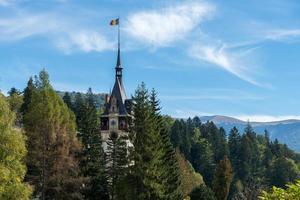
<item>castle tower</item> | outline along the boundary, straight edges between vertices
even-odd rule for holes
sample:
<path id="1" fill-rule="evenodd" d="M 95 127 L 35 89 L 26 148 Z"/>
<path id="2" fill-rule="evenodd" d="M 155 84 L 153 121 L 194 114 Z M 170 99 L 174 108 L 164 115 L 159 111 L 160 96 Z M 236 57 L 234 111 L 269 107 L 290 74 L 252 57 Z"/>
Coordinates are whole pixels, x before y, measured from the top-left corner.
<path id="1" fill-rule="evenodd" d="M 105 108 L 104 112 L 101 116 L 101 131 L 104 151 L 107 149 L 106 142 L 112 132 L 117 133 L 119 136 L 124 135 L 128 135 L 129 129 L 129 125 L 131 117 L 131 100 L 127 99 L 122 79 L 122 71 L 123 69 L 121 65 L 120 45 L 118 43 L 117 61 L 115 69 L 115 81 L 113 89 L 111 94 L 107 95 L 105 99 Z"/>

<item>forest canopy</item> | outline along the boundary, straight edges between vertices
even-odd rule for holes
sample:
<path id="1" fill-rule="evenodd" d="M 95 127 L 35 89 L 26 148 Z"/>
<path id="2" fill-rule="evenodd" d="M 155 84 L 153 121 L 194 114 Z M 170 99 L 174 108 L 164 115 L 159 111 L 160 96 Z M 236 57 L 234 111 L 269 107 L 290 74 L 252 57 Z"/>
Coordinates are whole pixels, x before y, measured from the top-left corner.
<path id="1" fill-rule="evenodd" d="M 234 126 L 228 133 L 221 127 L 217 127 L 212 121 L 202 122 L 199 117 L 184 119 L 176 119 L 162 114 L 158 93 L 153 89 L 149 91 L 144 83 L 138 86 L 132 97 L 133 119 L 131 123 L 128 135 L 111 134 L 106 143 L 107 151 L 104 151 L 100 127 L 101 127 L 100 116 L 103 111 L 103 98 L 94 94 L 90 87 L 85 94 L 77 92 L 56 92 L 52 86 L 47 72 L 43 69 L 39 75 L 29 79 L 26 88 L 21 91 L 15 88 L 10 89 L 7 97 L 0 95 L 0 199 L 14 199 L 101 199 L 105 200 L 158 199 L 166 200 L 199 199 L 273 199 L 292 199 L 298 196 L 300 172 L 300 155 L 275 139 L 271 141 L 267 129 L 263 135 L 255 133 L 249 122 L 244 131 L 240 131 Z M 134 145 L 129 148 L 128 141 Z"/>

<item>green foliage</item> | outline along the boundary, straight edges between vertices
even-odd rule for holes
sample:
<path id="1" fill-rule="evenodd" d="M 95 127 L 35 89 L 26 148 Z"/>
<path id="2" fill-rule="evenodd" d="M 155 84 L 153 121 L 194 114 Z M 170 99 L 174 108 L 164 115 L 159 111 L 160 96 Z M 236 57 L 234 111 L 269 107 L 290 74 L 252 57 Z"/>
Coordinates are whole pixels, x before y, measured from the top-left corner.
<path id="1" fill-rule="evenodd" d="M 190 199 L 193 200 L 216 200 L 215 195 L 214 197 L 214 192 L 208 187 L 203 184 L 201 186 L 194 189 L 190 194 Z"/>
<path id="2" fill-rule="evenodd" d="M 4 97 L 0 92 L 0 199 L 7 200 L 19 199 L 22 200 L 29 200 L 30 198 L 32 189 L 29 185 L 23 182 L 24 177 L 26 172 L 26 167 L 24 161 L 27 152 L 25 145 L 25 137 L 19 129 L 13 128 L 14 122 L 14 115 Z"/>
<path id="3" fill-rule="evenodd" d="M 70 109 L 72 110 L 73 109 L 72 100 L 70 95 L 69 92 L 66 92 L 63 97 L 63 100 L 65 103 L 69 108 Z"/>
<path id="4" fill-rule="evenodd" d="M 239 155 L 241 144 L 241 137 L 239 133 L 237 128 L 235 127 L 232 128 L 234 129 L 231 129 L 228 140 L 229 153 L 229 157 L 231 161 L 233 168 L 237 171 L 239 168 L 240 159 L 239 161 Z"/>
<path id="5" fill-rule="evenodd" d="M 227 156 L 224 156 L 224 159 L 220 161 L 220 162 L 217 167 L 215 172 L 213 184 L 213 189 L 218 200 L 226 200 L 228 196 L 230 187 L 232 181 L 233 175 L 233 173 L 230 161 Z"/>
<path id="6" fill-rule="evenodd" d="M 199 186 L 204 184 L 201 174 L 197 173 L 189 162 L 190 161 L 186 160 L 184 156 L 178 151 L 176 151 L 176 155 L 179 166 L 181 181 L 181 186 L 184 199 L 189 195 L 192 190 Z"/>
<path id="7" fill-rule="evenodd" d="M 150 97 L 144 83 L 138 87 L 133 98 L 134 102 L 133 110 L 134 116 L 132 131 L 131 136 L 134 147 L 133 159 L 134 157 L 134 165 L 132 171 L 137 183 L 134 187 L 135 187 L 138 195 L 137 195 L 136 199 L 168 199 L 173 200 L 182 199 L 182 196 L 180 188 L 180 175 L 174 149 L 170 142 L 169 134 L 162 117 L 159 112 L 159 103 L 156 98 L 156 94 L 153 90 Z"/>
<path id="8" fill-rule="evenodd" d="M 107 183 L 106 179 L 105 166 L 104 153 L 102 147 L 102 142 L 100 130 L 100 122 L 99 115 L 96 108 L 94 95 L 90 87 L 88 91 L 84 96 L 77 92 L 74 104 L 72 103 L 69 95 L 65 92 L 64 100 L 66 104 L 70 104 L 68 107 L 73 109 L 75 113 L 77 125 L 78 133 L 77 135 L 83 145 L 82 151 L 80 155 L 81 160 L 80 165 L 81 172 L 85 177 L 89 179 L 85 192 L 86 198 L 91 199 L 108 199 L 108 194 Z"/>
<path id="9" fill-rule="evenodd" d="M 67 92 L 68 93 L 68 97 L 69 95 L 72 103 L 72 106 L 74 107 L 71 108 L 73 112 L 75 112 L 74 108 L 75 110 L 74 103 L 76 99 L 76 96 L 79 95 L 84 99 L 87 99 L 87 93 L 83 92 L 79 92 L 71 91 L 68 92 L 56 91 L 56 92 L 60 97 L 64 99 L 64 95 L 65 97 Z M 97 110 L 103 108 L 105 103 L 105 96 L 108 94 L 104 93 L 93 93 L 93 97 L 95 101 L 96 102 L 94 102 L 97 109 Z M 69 105 L 68 103 L 69 99 L 68 101 L 64 102 L 68 105 Z"/>
<path id="10" fill-rule="evenodd" d="M 81 116 L 81 120 L 78 124 L 78 129 L 80 133 L 80 138 L 82 139 L 83 147 L 83 155 L 87 161 L 82 163 L 86 165 L 82 167 L 84 173 L 90 180 L 88 187 L 87 195 L 88 199 L 98 199 L 100 198 L 104 200 L 108 198 L 107 179 L 106 181 L 105 163 L 104 152 L 102 148 L 102 142 L 100 130 L 100 122 L 98 113 L 96 107 L 95 102 L 94 95 L 90 87 L 83 102 L 85 104 L 80 106 L 83 110 L 83 115 Z"/>
<path id="11" fill-rule="evenodd" d="M 279 187 L 284 187 L 286 183 L 294 181 L 295 179 L 300 177 L 300 172 L 298 167 L 293 160 L 283 157 L 278 157 L 280 158 L 276 158 L 271 165 L 270 169 L 269 169 L 271 173 L 269 178 L 270 180 L 270 184 Z"/>
<path id="12" fill-rule="evenodd" d="M 270 192 L 263 191 L 259 199 L 264 200 L 299 200 L 300 198 L 300 180 L 297 180 L 296 183 L 292 184 L 292 183 L 287 184 L 286 187 L 287 189 L 278 188 L 274 186 Z"/>
<path id="13" fill-rule="evenodd" d="M 48 79 L 48 74 L 43 70 L 40 74 L 40 78 L 36 84 L 37 88 L 33 91 L 29 106 L 24 118 L 24 125 L 28 139 L 27 142 L 28 151 L 27 164 L 28 168 L 27 179 L 35 188 L 35 196 L 41 196 L 47 199 L 82 199 L 82 196 L 80 192 L 83 181 L 79 174 L 78 162 L 75 157 L 80 150 L 80 145 L 77 140 L 76 133 L 75 116 L 67 107 L 59 96 L 55 92 L 52 88 Z"/>
<path id="14" fill-rule="evenodd" d="M 108 181 L 110 197 L 111 200 L 122 199 L 122 197 L 119 193 L 119 188 L 121 188 L 122 187 L 121 183 L 124 178 L 126 175 L 126 170 L 129 164 L 128 158 L 127 155 L 127 145 L 126 140 L 129 139 L 125 136 L 119 136 L 116 132 L 112 132 L 109 137 L 107 141 L 106 162 L 106 169 L 108 177 Z"/>
<path id="15" fill-rule="evenodd" d="M 191 162 L 197 172 L 198 172 L 204 175 L 203 176 L 205 183 L 212 183 L 214 171 L 213 154 L 212 149 L 211 151 L 211 146 L 207 140 L 199 135 L 198 139 L 194 139 L 195 141 L 191 149 Z M 195 128 L 196 132 L 200 130 Z"/>
<path id="16" fill-rule="evenodd" d="M 11 88 L 11 90 L 7 93 L 9 94 L 8 98 L 9 106 L 10 104 L 10 109 L 15 113 L 16 119 L 15 121 L 16 125 L 20 125 L 22 120 L 21 107 L 23 103 L 23 98 L 20 92 L 15 88 Z"/>
<path id="17" fill-rule="evenodd" d="M 31 103 L 33 93 L 35 89 L 35 86 L 33 82 L 33 80 L 30 76 L 29 82 L 28 80 L 27 87 L 24 89 L 23 94 L 23 103 L 20 109 L 21 112 L 23 117 L 24 117 L 25 113 L 29 112 L 28 111 L 29 104 Z"/>

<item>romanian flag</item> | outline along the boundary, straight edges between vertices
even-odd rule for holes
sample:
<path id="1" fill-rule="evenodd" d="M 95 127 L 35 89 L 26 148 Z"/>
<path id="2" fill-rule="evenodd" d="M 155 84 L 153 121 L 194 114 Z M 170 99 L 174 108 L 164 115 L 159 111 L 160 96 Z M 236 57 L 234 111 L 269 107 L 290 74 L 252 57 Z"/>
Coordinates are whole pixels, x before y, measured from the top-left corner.
<path id="1" fill-rule="evenodd" d="M 119 18 L 111 20 L 110 24 L 111 26 L 118 25 L 119 25 Z"/>

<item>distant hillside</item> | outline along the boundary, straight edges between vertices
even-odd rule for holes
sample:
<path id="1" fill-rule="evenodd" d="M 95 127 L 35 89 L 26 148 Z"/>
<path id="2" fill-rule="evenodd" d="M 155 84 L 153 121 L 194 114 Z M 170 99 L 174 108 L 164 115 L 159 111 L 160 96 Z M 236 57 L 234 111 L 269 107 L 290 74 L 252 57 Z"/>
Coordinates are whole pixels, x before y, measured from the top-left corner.
<path id="1" fill-rule="evenodd" d="M 105 102 L 105 97 L 106 93 L 95 93 L 94 96 L 94 98 L 96 102 L 96 106 L 99 108 L 103 106 Z M 77 92 L 76 92 L 72 91 L 74 92 L 69 92 L 70 96 L 71 96 L 72 102 L 74 102 L 76 93 L 79 93 Z M 65 95 L 66 91 L 56 91 L 59 96 L 63 97 Z M 86 93 L 82 93 L 80 92 L 83 96 L 84 98 L 86 95 Z"/>
<path id="2" fill-rule="evenodd" d="M 268 130 L 270 134 L 271 139 L 273 140 L 277 138 L 281 143 L 285 143 L 286 144 L 295 151 L 300 152 L 300 120 L 291 119 L 291 120 L 278 121 L 274 122 L 250 122 L 250 123 L 254 129 L 258 134 L 264 134 L 264 130 Z M 206 116 L 200 117 L 201 121 L 204 122 L 209 121 L 213 121 L 218 127 L 222 127 L 226 130 L 227 134 L 228 134 L 230 130 L 234 125 L 238 128 L 241 133 L 244 129 L 247 123 L 247 122 L 234 118 L 225 116 L 221 116 L 215 115 L 217 116 Z"/>

